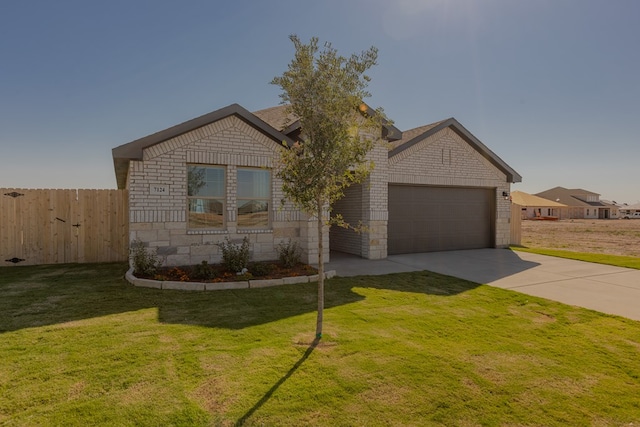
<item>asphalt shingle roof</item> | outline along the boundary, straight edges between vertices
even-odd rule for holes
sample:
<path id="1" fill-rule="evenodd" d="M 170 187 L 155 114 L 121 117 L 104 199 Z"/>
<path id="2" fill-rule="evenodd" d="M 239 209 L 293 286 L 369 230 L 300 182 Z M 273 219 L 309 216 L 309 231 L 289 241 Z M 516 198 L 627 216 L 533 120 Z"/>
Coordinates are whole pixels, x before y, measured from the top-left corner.
<path id="1" fill-rule="evenodd" d="M 287 114 L 286 111 L 287 105 L 281 105 L 259 110 L 252 113 L 271 126 L 280 131 L 284 130 L 288 126 L 295 122 L 298 119 L 292 114 Z"/>
<path id="2" fill-rule="evenodd" d="M 513 203 L 521 206 L 536 207 L 567 207 L 567 205 L 550 200 L 520 191 L 511 191 L 511 198 Z"/>
<path id="3" fill-rule="evenodd" d="M 562 187 L 557 187 L 538 193 L 535 195 L 543 198 L 565 204 L 569 206 L 580 207 L 606 207 L 602 202 L 588 202 L 579 198 L 581 196 L 585 196 L 589 195 L 594 196 L 598 196 L 600 194 L 581 189 L 569 189 Z"/>

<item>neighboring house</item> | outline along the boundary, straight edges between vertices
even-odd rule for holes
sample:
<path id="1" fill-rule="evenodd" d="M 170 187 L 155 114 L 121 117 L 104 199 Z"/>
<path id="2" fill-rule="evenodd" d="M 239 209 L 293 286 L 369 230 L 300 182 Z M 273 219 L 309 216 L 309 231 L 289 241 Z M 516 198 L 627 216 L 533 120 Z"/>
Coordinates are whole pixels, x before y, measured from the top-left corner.
<path id="1" fill-rule="evenodd" d="M 619 209 L 619 217 L 625 219 L 636 218 L 640 218 L 640 203 L 632 204 L 634 205 L 630 205 L 626 204 L 618 205 Z"/>
<path id="2" fill-rule="evenodd" d="M 130 241 L 138 240 L 157 250 L 168 265 L 196 264 L 202 261 L 217 262 L 221 259 L 218 243 L 227 238 L 234 242 L 248 236 L 254 260 L 277 259 L 277 245 L 290 239 L 301 246 L 305 263 L 317 263 L 317 234 L 315 223 L 286 200 L 275 170 L 279 150 L 294 142 L 300 133 L 299 122 L 284 116 L 284 107 L 274 107 L 252 113 L 236 104 L 224 108 L 112 149 L 118 187 L 129 190 Z M 383 126 L 375 137 L 380 140 L 368 156 L 376 165 L 366 183 L 348 188 L 344 197 L 333 206 L 334 212 L 339 213 L 352 225 L 364 224 L 366 230 L 359 234 L 349 229 L 332 227 L 325 235 L 326 256 L 332 249 L 371 259 L 384 259 L 388 254 L 508 246 L 510 239 L 510 183 L 522 181 L 517 173 L 455 120 L 451 119 L 403 132 L 390 125 Z"/>
<path id="3" fill-rule="evenodd" d="M 567 205 L 567 207 L 560 210 L 560 219 L 605 219 L 618 218 L 619 212 L 618 208 L 615 204 L 600 200 L 600 195 L 583 189 L 567 189 L 563 187 L 556 187 L 536 194 L 536 196 Z"/>
<path id="4" fill-rule="evenodd" d="M 598 218 L 607 218 L 607 208 L 608 210 L 608 218 L 613 219 L 620 218 L 619 206 L 614 202 L 606 200 L 599 200 L 604 206 L 603 210 L 599 210 L 599 215 L 604 215 Z"/>
<path id="5" fill-rule="evenodd" d="M 560 219 L 561 209 L 565 209 L 569 207 L 566 205 L 523 192 L 519 191 L 513 191 L 511 194 L 513 204 L 521 207 L 521 219 Z"/>

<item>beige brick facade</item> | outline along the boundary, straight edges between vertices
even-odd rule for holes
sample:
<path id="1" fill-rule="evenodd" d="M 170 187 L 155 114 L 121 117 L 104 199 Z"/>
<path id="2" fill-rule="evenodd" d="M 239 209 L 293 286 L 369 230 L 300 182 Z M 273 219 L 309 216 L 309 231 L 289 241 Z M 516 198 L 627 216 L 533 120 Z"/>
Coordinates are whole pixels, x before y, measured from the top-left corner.
<path id="1" fill-rule="evenodd" d="M 270 213 L 270 226 L 265 229 L 238 229 L 236 209 L 237 167 L 273 168 L 278 150 L 283 149 L 277 143 L 235 116 L 231 116 L 219 121 L 155 145 L 144 150 L 142 161 L 131 161 L 128 178 L 130 214 L 130 241 L 139 240 L 146 243 L 165 259 L 165 265 L 180 265 L 195 264 L 204 261 L 215 263 L 222 259 L 218 244 L 227 238 L 238 242 L 248 236 L 253 261 L 277 259 L 277 245 L 290 239 L 302 246 L 304 261 L 312 263 L 317 260 L 317 234 L 315 223 L 295 209 L 290 202 L 281 205 L 280 201 L 284 199 L 281 182 L 272 172 Z M 225 212 L 226 216 L 223 230 L 188 230 L 187 225 L 187 164 L 219 165 L 225 167 L 226 187 Z M 328 240 L 327 236 L 326 255 L 328 260 Z"/>
<path id="2" fill-rule="evenodd" d="M 313 264 L 318 260 L 317 246 L 318 240 L 316 221 L 299 212 L 291 202 L 285 200 L 281 182 L 274 172 L 279 150 L 284 149 L 277 138 L 287 137 L 236 104 L 115 149 L 114 156 L 119 186 L 129 188 L 130 241 L 142 241 L 164 258 L 166 265 L 198 264 L 202 261 L 217 263 L 222 259 L 218 244 L 227 239 L 238 243 L 245 237 L 249 238 L 252 260 L 277 260 L 277 245 L 290 240 L 299 244 L 303 251 L 303 261 Z M 367 180 L 346 190 L 345 197 L 333 205 L 333 214 L 341 214 L 351 226 L 363 225 L 363 232 L 333 227 L 324 233 L 324 258 L 329 261 L 329 249 L 355 254 L 370 259 L 382 259 L 388 256 L 389 184 L 402 184 L 444 187 L 470 187 L 490 189 L 495 195 L 495 247 L 504 247 L 510 243 L 510 201 L 502 195 L 510 192 L 510 182 L 521 179 L 518 175 L 452 119 L 408 132 L 407 140 L 401 140 L 390 153 L 387 141 L 379 141 L 367 157 L 376 165 Z M 221 166 L 225 171 L 224 224 L 220 229 L 189 229 L 187 221 L 187 167 L 192 164 Z M 271 169 L 271 197 L 269 203 L 269 226 L 262 229 L 243 229 L 238 227 L 237 209 L 238 167 Z M 424 136 L 421 140 L 413 135 Z"/>

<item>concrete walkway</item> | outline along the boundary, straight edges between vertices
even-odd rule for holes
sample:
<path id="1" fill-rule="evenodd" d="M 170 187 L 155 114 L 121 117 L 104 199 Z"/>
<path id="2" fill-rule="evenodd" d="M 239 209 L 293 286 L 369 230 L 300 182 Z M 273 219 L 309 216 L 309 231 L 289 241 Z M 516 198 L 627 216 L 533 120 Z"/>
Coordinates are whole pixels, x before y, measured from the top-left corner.
<path id="1" fill-rule="evenodd" d="M 331 260 L 326 266 L 326 270 L 336 270 L 337 276 L 375 275 L 427 270 L 501 288 L 508 289 L 572 305 L 579 306 L 640 321 L 640 270 L 623 268 L 501 249 L 470 250 L 399 255 L 390 256 L 384 260 L 367 260 L 351 255 L 331 252 Z"/>

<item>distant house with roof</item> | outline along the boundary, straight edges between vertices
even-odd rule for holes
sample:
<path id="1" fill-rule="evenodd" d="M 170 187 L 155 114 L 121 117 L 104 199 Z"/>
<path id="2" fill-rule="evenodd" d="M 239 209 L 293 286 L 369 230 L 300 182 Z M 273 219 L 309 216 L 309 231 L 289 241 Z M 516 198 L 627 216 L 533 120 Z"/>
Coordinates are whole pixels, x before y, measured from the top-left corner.
<path id="1" fill-rule="evenodd" d="M 553 201 L 537 196 L 520 191 L 513 191 L 511 194 L 511 199 L 513 204 L 521 207 L 521 219 L 560 219 L 561 211 L 563 209 L 568 209 L 567 205 Z"/>
<path id="2" fill-rule="evenodd" d="M 566 205 L 568 207 L 560 209 L 560 219 L 604 219 L 619 218 L 619 208 L 615 204 L 600 200 L 600 194 L 582 189 L 569 189 L 562 187 L 557 187 L 534 194 L 545 199 Z"/>
<path id="3" fill-rule="evenodd" d="M 620 218 L 637 218 L 640 213 L 640 203 L 633 204 L 631 205 L 624 203 L 625 204 L 618 205 L 619 209 L 619 214 Z"/>

